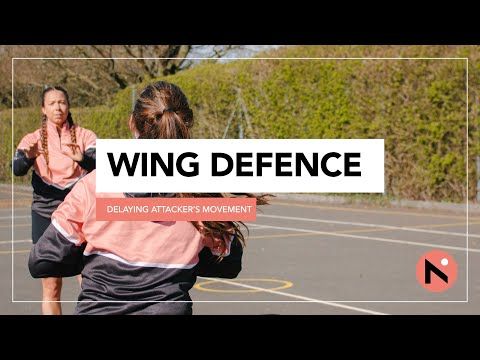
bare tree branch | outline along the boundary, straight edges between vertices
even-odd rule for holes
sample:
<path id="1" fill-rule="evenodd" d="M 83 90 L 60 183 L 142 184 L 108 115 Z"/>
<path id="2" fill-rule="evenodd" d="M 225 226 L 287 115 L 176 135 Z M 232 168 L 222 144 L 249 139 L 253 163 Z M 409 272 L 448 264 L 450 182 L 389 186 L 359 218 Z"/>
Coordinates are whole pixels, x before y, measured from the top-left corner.
<path id="1" fill-rule="evenodd" d="M 59 67 L 64 70 L 67 74 L 84 82 L 91 86 L 93 89 L 98 90 L 99 86 L 89 78 L 86 76 L 80 73 L 74 71 L 61 60 L 53 60 L 57 65 Z"/>
<path id="2" fill-rule="evenodd" d="M 15 62 L 15 106 L 27 106 L 38 105 L 38 95 L 45 84 L 58 84 L 66 87 L 77 105 L 93 105 L 104 103 L 119 90 L 142 81 L 172 74 L 190 67 L 197 62 L 188 58 L 192 51 L 202 51 L 202 57 L 209 58 L 215 58 L 222 57 L 241 47 L 232 45 L 210 46 L 178 45 L 86 45 L 12 46 L 0 45 L 0 105 L 6 107 L 11 106 L 11 57 L 22 57 L 61 58 L 63 57 L 98 58 L 95 60 L 63 60 L 45 59 L 44 61 L 24 60 Z M 120 60 L 115 58 L 132 58 L 132 60 Z"/>

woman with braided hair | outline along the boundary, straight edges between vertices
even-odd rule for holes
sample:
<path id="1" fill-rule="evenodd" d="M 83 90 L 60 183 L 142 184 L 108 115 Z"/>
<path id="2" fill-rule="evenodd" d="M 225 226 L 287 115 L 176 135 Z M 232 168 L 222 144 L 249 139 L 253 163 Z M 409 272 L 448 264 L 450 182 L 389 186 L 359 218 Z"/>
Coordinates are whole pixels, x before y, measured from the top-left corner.
<path id="1" fill-rule="evenodd" d="M 96 135 L 91 131 L 74 124 L 72 116 L 69 110 L 70 103 L 67 91 L 60 86 L 45 88 L 41 96 L 42 108 L 42 117 L 41 128 L 23 137 L 17 148 L 13 163 L 13 171 L 16 176 L 24 176 L 33 165 L 32 179 L 33 193 L 33 199 L 31 211 L 32 221 L 32 238 L 34 245 L 50 224 L 52 214 L 77 182 L 84 176 L 95 168 L 95 149 Z M 60 298 L 62 283 L 62 277 L 50 277 L 42 279 L 43 294 L 42 299 L 42 314 L 61 314 L 61 307 Z"/>
<path id="2" fill-rule="evenodd" d="M 231 221 L 96 221 L 96 170 L 80 180 L 65 200 L 52 215 L 52 223 L 31 250 L 29 261 L 29 270 L 33 277 L 66 276 L 82 275 L 82 290 L 77 301 L 76 314 L 192 314 L 192 303 L 189 293 L 198 276 L 235 278 L 241 269 L 244 239 L 239 223 Z M 146 87 L 139 96 L 129 120 L 129 127 L 135 138 L 148 139 L 190 139 L 190 130 L 193 124 L 193 114 L 186 97 L 178 86 L 161 80 Z M 224 197 L 255 197 L 258 204 L 267 204 L 266 195 L 256 196 L 252 194 L 188 194 L 166 193 L 111 193 L 107 197 L 203 197 L 207 196 Z"/>

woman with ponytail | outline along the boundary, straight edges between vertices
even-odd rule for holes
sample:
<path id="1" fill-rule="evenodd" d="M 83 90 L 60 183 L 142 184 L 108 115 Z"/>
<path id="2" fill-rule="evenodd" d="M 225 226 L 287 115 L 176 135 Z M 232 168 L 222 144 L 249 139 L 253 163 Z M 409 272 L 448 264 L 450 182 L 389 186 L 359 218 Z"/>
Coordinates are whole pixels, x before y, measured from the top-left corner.
<path id="1" fill-rule="evenodd" d="M 192 314 L 192 303 L 189 293 L 198 276 L 234 278 L 240 273 L 245 240 L 239 223 L 231 221 L 204 222 L 196 221 L 95 221 L 96 208 L 95 196 L 96 172 L 92 171 L 80 181 L 52 215 L 53 221 L 30 253 L 29 268 L 33 277 L 66 276 L 82 275 L 82 290 L 78 299 L 75 314 Z M 161 80 L 146 87 L 139 96 L 129 120 L 129 128 L 136 139 L 190 139 L 190 130 L 193 125 L 193 114 L 186 97 L 178 86 Z M 256 196 L 252 194 L 188 194 L 166 193 L 126 193 L 108 195 L 114 197 L 255 197 L 258 204 L 267 204 L 266 195 Z"/>
<path id="2" fill-rule="evenodd" d="M 13 163 L 13 171 L 16 176 L 22 176 L 27 174 L 29 169 L 33 166 L 32 178 L 33 194 L 33 199 L 31 211 L 32 221 L 32 238 L 34 245 L 51 223 L 51 216 L 75 184 L 84 176 L 95 168 L 95 149 L 96 135 L 91 131 L 83 128 L 75 124 L 69 109 L 70 103 L 67 91 L 60 86 L 45 88 L 41 96 L 42 110 L 41 128 L 27 135 L 20 141 L 16 151 Z M 60 299 L 62 284 L 62 277 L 47 277 L 42 280 L 43 295 L 42 300 L 42 314 L 61 314 L 61 306 Z"/>

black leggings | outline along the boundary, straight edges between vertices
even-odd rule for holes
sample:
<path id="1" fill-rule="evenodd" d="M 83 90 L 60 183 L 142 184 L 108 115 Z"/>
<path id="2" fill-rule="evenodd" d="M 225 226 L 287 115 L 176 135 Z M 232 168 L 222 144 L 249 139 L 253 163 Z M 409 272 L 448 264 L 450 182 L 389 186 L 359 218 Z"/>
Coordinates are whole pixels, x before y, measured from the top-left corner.
<path id="1" fill-rule="evenodd" d="M 33 244 L 36 244 L 39 239 L 51 223 L 51 218 L 46 218 L 40 215 L 36 212 L 32 210 L 31 212 L 32 224 L 32 236 Z"/>

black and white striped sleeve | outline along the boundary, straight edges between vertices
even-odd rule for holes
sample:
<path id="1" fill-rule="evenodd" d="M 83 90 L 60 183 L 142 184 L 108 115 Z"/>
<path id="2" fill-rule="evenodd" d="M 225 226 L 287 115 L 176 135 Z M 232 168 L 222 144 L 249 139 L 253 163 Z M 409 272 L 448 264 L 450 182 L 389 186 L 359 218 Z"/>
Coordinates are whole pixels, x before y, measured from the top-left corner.
<path id="1" fill-rule="evenodd" d="M 48 227 L 45 232 L 36 244 L 32 247 L 29 258 L 28 265 L 30 273 L 33 278 L 58 277 L 67 277 L 80 274 L 83 268 L 83 253 L 86 243 L 80 244 L 74 241 L 64 234 L 52 223 Z"/>

